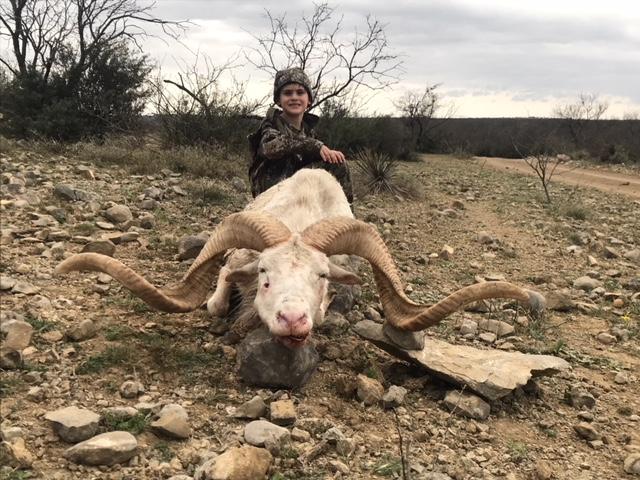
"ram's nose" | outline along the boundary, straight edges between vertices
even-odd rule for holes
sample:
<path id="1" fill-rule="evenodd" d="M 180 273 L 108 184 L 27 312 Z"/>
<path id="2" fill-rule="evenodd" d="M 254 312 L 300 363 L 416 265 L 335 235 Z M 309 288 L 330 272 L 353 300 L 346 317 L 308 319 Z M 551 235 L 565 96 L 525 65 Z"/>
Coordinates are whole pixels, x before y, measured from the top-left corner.
<path id="1" fill-rule="evenodd" d="M 278 321 L 284 324 L 293 332 L 300 329 L 306 325 L 308 317 L 306 312 L 304 310 L 297 308 L 284 308 L 277 313 L 277 317 Z"/>

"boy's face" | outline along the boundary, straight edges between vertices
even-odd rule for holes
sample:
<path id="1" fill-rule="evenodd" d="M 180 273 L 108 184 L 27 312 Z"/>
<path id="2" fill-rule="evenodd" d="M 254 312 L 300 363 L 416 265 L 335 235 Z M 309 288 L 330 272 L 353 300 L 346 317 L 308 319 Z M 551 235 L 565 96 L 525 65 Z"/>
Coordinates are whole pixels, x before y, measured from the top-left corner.
<path id="1" fill-rule="evenodd" d="M 294 116 L 303 114 L 309 106 L 309 96 L 306 90 L 302 85 L 296 83 L 292 83 L 284 86 L 280 91 L 278 104 L 286 114 Z"/>

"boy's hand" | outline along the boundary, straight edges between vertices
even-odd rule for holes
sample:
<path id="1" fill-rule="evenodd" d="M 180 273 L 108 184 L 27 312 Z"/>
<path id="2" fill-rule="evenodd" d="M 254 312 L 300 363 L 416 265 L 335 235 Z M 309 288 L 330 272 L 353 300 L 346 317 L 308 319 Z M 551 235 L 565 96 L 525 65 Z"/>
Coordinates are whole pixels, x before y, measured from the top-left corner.
<path id="1" fill-rule="evenodd" d="M 323 161 L 336 164 L 345 162 L 345 156 L 341 151 L 329 149 L 326 145 L 323 145 L 320 150 L 320 155 Z"/>

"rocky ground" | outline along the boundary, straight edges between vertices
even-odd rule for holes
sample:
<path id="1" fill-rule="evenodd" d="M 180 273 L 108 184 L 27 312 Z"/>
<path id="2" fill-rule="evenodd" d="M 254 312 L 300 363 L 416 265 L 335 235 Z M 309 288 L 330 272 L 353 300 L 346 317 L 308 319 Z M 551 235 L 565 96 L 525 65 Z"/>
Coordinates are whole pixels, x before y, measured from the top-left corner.
<path id="1" fill-rule="evenodd" d="M 313 338 L 321 360 L 309 382 L 300 390 L 259 389 L 244 384 L 235 370 L 237 346 L 228 343 L 225 322 L 213 321 L 202 311 L 177 315 L 155 313 L 102 273 L 53 277 L 53 268 L 62 259 L 81 250 L 112 254 L 160 285 L 178 280 L 205 237 L 226 214 L 240 210 L 248 198 L 242 174 L 228 182 L 198 180 L 166 170 L 140 177 L 118 167 L 103 168 L 58 155 L 43 155 L 17 148 L 0 153 L 2 171 L 0 292 L 2 343 L 0 479 L 8 479 L 306 479 L 562 479 L 571 480 L 636 478 L 640 473 L 640 203 L 635 199 L 579 188 L 553 186 L 554 205 L 545 205 L 536 180 L 484 168 L 481 162 L 434 156 L 401 167 L 423 190 L 419 199 L 359 196 L 355 215 L 377 225 L 390 247 L 413 299 L 427 304 L 464 285 L 487 279 L 503 279 L 545 293 L 551 307 L 543 318 L 528 317 L 511 302 L 494 302 L 455 314 L 428 333 L 432 338 L 483 349 L 557 355 L 571 366 L 556 376 L 540 377 L 501 399 L 488 402 L 474 395 L 466 406 L 468 391 L 391 356 L 359 337 L 352 327 L 364 318 L 381 321 L 369 267 L 360 272 L 366 281 L 354 310 L 335 314 Z"/>

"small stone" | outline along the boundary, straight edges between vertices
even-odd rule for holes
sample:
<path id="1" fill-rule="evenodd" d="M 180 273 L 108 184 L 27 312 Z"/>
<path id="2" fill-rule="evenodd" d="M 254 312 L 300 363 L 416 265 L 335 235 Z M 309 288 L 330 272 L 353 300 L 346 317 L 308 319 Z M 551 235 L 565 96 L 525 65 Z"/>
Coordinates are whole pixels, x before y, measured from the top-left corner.
<path id="1" fill-rule="evenodd" d="M 160 417 L 149 425 L 157 433 L 173 438 L 182 439 L 186 439 L 190 437 L 191 433 L 191 428 L 186 417 L 186 413 L 183 409 L 182 411 L 173 409 L 165 410 L 167 406 L 166 405 L 160 413 Z"/>
<path id="2" fill-rule="evenodd" d="M 17 350 L 23 350 L 29 345 L 33 333 L 33 329 L 32 325 L 22 320 L 13 319 L 11 320 L 3 321 L 0 325 L 0 331 L 7 335 L 2 345 L 6 348 Z"/>
<path id="3" fill-rule="evenodd" d="M 11 277 L 9 277 L 5 275 L 0 275 L 0 290 L 11 290 L 17 282 L 17 280 Z"/>
<path id="4" fill-rule="evenodd" d="M 449 260 L 453 257 L 454 253 L 454 248 L 450 246 L 445 244 L 442 248 L 438 255 L 439 257 L 445 260 Z"/>
<path id="5" fill-rule="evenodd" d="M 588 411 L 582 411 L 577 414 L 578 418 L 587 422 L 591 422 L 594 420 L 594 416 L 592 412 Z"/>
<path id="6" fill-rule="evenodd" d="M 615 377 L 614 380 L 615 383 L 621 385 L 627 384 L 630 382 L 629 375 L 625 372 L 618 372 Z"/>
<path id="7" fill-rule="evenodd" d="M 277 425 L 288 425 L 294 423 L 297 417 L 295 407 L 292 400 L 281 400 L 270 403 L 270 418 L 273 423 Z"/>
<path id="8" fill-rule="evenodd" d="M 0 438 L 4 441 L 10 443 L 19 438 L 23 438 L 23 432 L 21 428 L 7 425 L 3 424 L 0 425 Z"/>
<path id="9" fill-rule="evenodd" d="M 262 398 L 258 394 L 250 400 L 244 403 L 235 409 L 235 411 L 232 416 L 236 418 L 242 418 L 257 419 L 265 416 L 267 412 L 267 406 Z"/>
<path id="10" fill-rule="evenodd" d="M 209 460 L 197 468 L 194 474 L 194 480 L 244 480 L 265 479 L 274 458 L 266 449 L 245 445 L 244 446 L 231 448 L 224 452 L 223 454 Z"/>
<path id="11" fill-rule="evenodd" d="M 123 406 L 115 406 L 103 409 L 103 415 L 108 418 L 117 421 L 123 421 L 128 420 L 134 417 L 139 413 L 137 409 L 133 407 Z"/>
<path id="12" fill-rule="evenodd" d="M 469 319 L 463 319 L 460 325 L 460 334 L 464 336 L 476 336 L 478 329 L 478 324 L 476 321 Z"/>
<path id="13" fill-rule="evenodd" d="M 306 442 L 310 441 L 311 437 L 310 433 L 304 430 L 294 427 L 291 432 L 291 436 L 292 440 L 299 442 Z"/>
<path id="14" fill-rule="evenodd" d="M 575 306 L 573 301 L 570 296 L 561 291 L 555 291 L 551 292 L 548 292 L 545 296 L 547 303 L 547 308 L 550 310 L 559 311 L 563 311 L 563 312 L 572 310 Z"/>
<path id="15" fill-rule="evenodd" d="M 130 398 L 136 398 L 140 395 L 145 392 L 144 386 L 140 382 L 131 380 L 127 380 L 121 384 L 119 389 L 120 395 L 124 398 L 132 399 Z"/>
<path id="16" fill-rule="evenodd" d="M 128 206 L 122 205 L 115 205 L 105 210 L 105 216 L 108 220 L 118 224 L 124 223 L 133 219 L 133 216 Z"/>
<path id="17" fill-rule="evenodd" d="M 575 408 L 581 408 L 585 407 L 591 409 L 595 406 L 596 402 L 595 398 L 589 393 L 585 391 L 581 388 L 574 386 L 569 391 L 565 392 L 565 399 L 569 404 Z"/>
<path id="18" fill-rule="evenodd" d="M 596 339 L 601 343 L 605 345 L 610 345 L 616 343 L 617 340 L 615 336 L 605 332 L 602 332 L 597 335 Z"/>
<path id="19" fill-rule="evenodd" d="M 544 461 L 540 460 L 535 463 L 535 476 L 536 480 L 551 480 L 554 474 L 552 469 L 550 465 Z"/>
<path id="20" fill-rule="evenodd" d="M 582 422 L 574 426 L 574 429 L 579 436 L 584 439 L 589 441 L 598 440 L 602 437 L 601 436 L 590 423 Z"/>
<path id="21" fill-rule="evenodd" d="M 45 390 L 41 387 L 37 386 L 34 386 L 29 389 L 26 395 L 27 399 L 31 401 L 36 403 L 41 402 L 45 399 L 46 394 Z"/>
<path id="22" fill-rule="evenodd" d="M 388 390 L 383 396 L 382 400 L 384 408 L 394 408 L 399 406 L 403 404 L 407 391 L 404 387 L 397 386 L 395 385 L 391 385 Z"/>
<path id="23" fill-rule="evenodd" d="M 373 321 L 377 323 L 382 323 L 383 321 L 381 314 L 375 308 L 370 306 L 365 310 L 364 315 L 365 318 Z"/>
<path id="24" fill-rule="evenodd" d="M 10 442 L 8 441 L 0 442 L 0 457 L 3 461 L 2 464 L 17 469 L 27 469 L 31 467 L 35 459 L 32 453 L 27 449 L 25 441 L 23 438 L 17 438 Z"/>
<path id="25" fill-rule="evenodd" d="M 90 465 L 113 465 L 123 463 L 129 460 L 137 454 L 137 442 L 135 438 L 131 433 L 122 431 L 115 431 L 101 434 L 75 445 L 64 452 L 64 457 L 75 463 Z"/>
<path id="26" fill-rule="evenodd" d="M 505 322 L 500 321 L 491 319 L 480 319 L 478 322 L 478 327 L 482 330 L 493 333 L 498 337 L 502 337 L 514 334 L 515 329 L 513 326 Z"/>
<path id="27" fill-rule="evenodd" d="M 373 405 L 379 403 L 382 399 L 384 388 L 378 380 L 373 379 L 359 373 L 356 380 L 357 386 L 357 398 L 366 405 Z"/>
<path id="28" fill-rule="evenodd" d="M 55 343 L 61 341 L 64 337 L 64 335 L 61 331 L 57 330 L 50 330 L 50 331 L 42 333 L 40 336 L 43 340 L 49 343 Z"/>
<path id="29" fill-rule="evenodd" d="M 623 466 L 625 472 L 631 474 L 640 475 L 640 453 L 632 453 L 625 458 Z"/>
<path id="30" fill-rule="evenodd" d="M 350 470 L 348 466 L 342 462 L 338 460 L 330 460 L 329 462 L 329 466 L 332 471 L 341 473 L 345 475 L 349 474 Z"/>
<path id="31" fill-rule="evenodd" d="M 273 439 L 278 442 L 290 439 L 290 434 L 288 430 L 265 420 L 255 420 L 245 426 L 244 435 L 245 441 L 251 445 L 262 447 L 268 439 Z"/>
<path id="32" fill-rule="evenodd" d="M 66 335 L 71 339 L 78 342 L 91 338 L 95 336 L 97 332 L 97 327 L 93 321 L 89 319 L 85 319 L 78 324 L 73 326 L 68 330 L 67 329 Z"/>
<path id="33" fill-rule="evenodd" d="M 443 401 L 446 406 L 455 413 L 461 414 L 467 417 L 479 420 L 483 420 L 489 417 L 490 411 L 490 405 L 479 397 L 468 393 L 452 390 L 447 392 Z"/>
<path id="34" fill-rule="evenodd" d="M 496 240 L 492 235 L 485 231 L 481 231 L 477 233 L 477 239 L 479 243 L 484 244 L 490 244 L 495 242 Z"/>
<path id="35" fill-rule="evenodd" d="M 93 436 L 97 431 L 101 416 L 89 410 L 73 406 L 46 413 L 44 418 L 52 423 L 53 430 L 61 439 L 67 442 L 72 443 L 80 442 Z"/>
<path id="36" fill-rule="evenodd" d="M 11 289 L 12 293 L 21 293 L 27 295 L 33 295 L 39 292 L 40 289 L 30 283 L 23 281 L 16 281 L 16 282 Z"/>
<path id="37" fill-rule="evenodd" d="M 602 282 L 599 281 L 588 276 L 581 276 L 573 282 L 574 289 L 575 288 L 586 291 L 590 291 L 598 287 L 602 286 Z"/>
<path id="38" fill-rule="evenodd" d="M 497 338 L 497 334 L 490 332 L 484 332 L 478 335 L 479 339 L 488 344 L 491 344 L 495 342 Z"/>
<path id="39" fill-rule="evenodd" d="M 83 246 L 81 252 L 85 253 L 89 252 L 102 254 L 107 256 L 111 256 L 115 253 L 116 247 L 114 243 L 109 240 L 94 240 L 96 241 L 91 241 Z"/>

